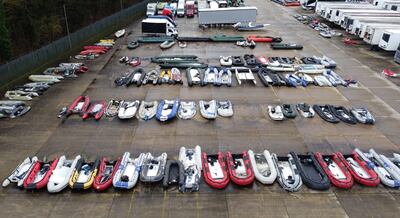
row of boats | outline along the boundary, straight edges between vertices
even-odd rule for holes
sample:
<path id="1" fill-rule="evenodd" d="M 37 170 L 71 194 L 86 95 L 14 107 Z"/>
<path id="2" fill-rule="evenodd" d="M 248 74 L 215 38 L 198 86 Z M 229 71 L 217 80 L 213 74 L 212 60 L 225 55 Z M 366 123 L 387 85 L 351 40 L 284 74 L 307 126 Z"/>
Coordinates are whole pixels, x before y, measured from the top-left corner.
<path id="1" fill-rule="evenodd" d="M 305 155 L 301 155 L 291 152 L 286 156 L 279 156 L 266 150 L 261 153 L 256 153 L 251 150 L 236 154 L 230 152 L 213 154 L 202 153 L 199 145 L 192 148 L 180 147 L 178 160 L 167 159 L 167 154 L 163 153 L 158 156 L 154 156 L 150 153 L 142 153 L 134 159 L 129 152 L 125 152 L 123 156 L 114 160 L 110 160 L 105 157 L 98 158 L 94 161 L 88 161 L 79 155 L 72 159 L 66 159 L 66 156 L 57 157 L 50 161 L 40 160 L 35 156 L 26 158 L 3 182 L 3 187 L 7 187 L 11 183 L 16 183 L 18 187 L 24 188 L 28 190 L 35 190 L 47 187 L 48 192 L 55 193 L 62 191 L 68 186 L 75 190 L 93 189 L 97 191 L 104 191 L 112 186 L 118 189 L 132 189 L 139 180 L 144 183 L 155 183 L 162 182 L 164 187 L 178 186 L 180 191 L 198 191 L 202 175 L 205 182 L 211 187 L 217 189 L 224 189 L 230 181 L 239 186 L 249 186 L 256 180 L 263 184 L 268 185 L 278 181 L 282 188 L 290 192 L 298 191 L 303 184 L 313 190 L 326 190 L 333 186 L 343 189 L 350 189 L 356 182 L 364 186 L 376 187 L 381 183 L 387 187 L 400 188 L 400 155 L 395 153 L 391 159 L 370 149 L 367 154 L 356 148 L 351 154 L 345 155 L 339 152 L 323 156 L 320 152 L 310 152 Z"/>
<path id="2" fill-rule="evenodd" d="M 117 116 L 121 119 L 130 119 L 136 117 L 142 120 L 149 120 L 155 117 L 158 120 L 162 122 L 168 121 L 174 119 L 176 116 L 182 119 L 191 119 L 196 115 L 197 111 L 196 102 L 192 101 L 169 100 L 153 101 L 143 101 L 135 100 L 131 101 L 125 100 L 117 100 L 113 99 L 107 104 L 104 100 L 98 101 L 90 101 L 90 96 L 78 96 L 70 106 L 62 108 L 57 117 L 65 119 L 74 114 L 78 114 L 85 120 L 91 117 L 99 121 L 104 114 L 108 117 L 113 117 Z M 207 119 L 216 119 L 218 115 L 222 117 L 229 117 L 233 116 L 233 104 L 228 100 L 215 101 L 217 100 L 205 101 L 201 100 L 198 104 L 200 109 L 200 114 Z"/>

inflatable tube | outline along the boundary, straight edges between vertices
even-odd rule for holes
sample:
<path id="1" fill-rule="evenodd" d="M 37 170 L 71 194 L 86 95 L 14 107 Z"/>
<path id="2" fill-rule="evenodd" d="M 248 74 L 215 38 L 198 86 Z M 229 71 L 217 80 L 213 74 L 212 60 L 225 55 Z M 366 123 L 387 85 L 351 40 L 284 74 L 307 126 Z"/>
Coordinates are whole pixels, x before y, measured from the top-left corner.
<path id="1" fill-rule="evenodd" d="M 178 112 L 178 117 L 182 119 L 189 119 L 193 118 L 196 114 L 197 112 L 196 107 L 196 103 L 193 101 L 186 102 L 182 101 L 180 104 Z"/>
<path id="2" fill-rule="evenodd" d="M 289 155 L 285 157 L 277 157 L 276 154 L 272 154 L 272 158 L 274 162 L 275 166 L 277 170 L 277 180 L 281 187 L 287 191 L 291 192 L 295 192 L 299 190 L 301 188 L 302 184 L 302 180 L 298 170 L 291 154 L 287 154 Z"/>
<path id="3" fill-rule="evenodd" d="M 380 184 L 380 180 L 378 176 L 375 172 L 372 167 L 369 166 L 367 162 L 362 159 L 357 153 L 358 152 L 354 151 L 349 155 L 342 155 L 341 153 L 337 152 L 338 157 L 343 163 L 349 171 L 353 177 L 355 181 L 365 186 L 375 187 L 379 185 Z"/>
<path id="4" fill-rule="evenodd" d="M 140 154 L 138 158 L 132 159 L 129 152 L 125 152 L 122 158 L 119 166 L 113 178 L 113 185 L 115 188 L 124 189 L 129 189 L 133 188 L 136 184 L 138 180 L 143 163 L 146 155 L 143 153 Z"/>
<path id="5" fill-rule="evenodd" d="M 58 162 L 58 158 L 56 158 L 52 161 L 48 162 L 38 161 L 33 165 L 32 169 L 27 177 L 24 182 L 24 188 L 28 190 L 31 190 L 40 189 L 46 186 L 52 173 L 52 172 L 56 167 Z"/>
<path id="6" fill-rule="evenodd" d="M 329 109 L 329 105 L 313 105 L 313 110 L 324 120 L 331 123 L 338 123 L 341 121 L 333 115 Z"/>
<path id="7" fill-rule="evenodd" d="M 344 107 L 342 106 L 338 106 L 328 105 L 328 108 L 331 113 L 332 114 L 337 118 L 342 121 L 349 124 L 356 124 L 357 122 L 356 118 Z"/>
<path id="8" fill-rule="evenodd" d="M 144 159 L 142 167 L 140 174 L 140 181 L 150 183 L 158 182 L 162 180 L 164 176 L 165 168 L 167 159 L 167 155 L 166 153 L 162 153 L 161 155 L 157 157 L 153 157 L 151 153 L 147 153 Z"/>
<path id="9" fill-rule="evenodd" d="M 84 162 L 86 161 L 82 158 L 81 158 L 76 165 L 70 178 L 69 182 L 69 186 L 73 189 L 80 190 L 85 189 L 89 189 L 93 184 L 96 175 L 98 170 L 99 161 L 98 157 L 94 162 Z"/>
<path id="10" fill-rule="evenodd" d="M 115 161 L 108 161 L 107 158 L 103 157 L 100 162 L 99 167 L 98 173 L 95 178 L 93 184 L 93 188 L 97 191 L 103 191 L 107 189 L 112 186 L 112 184 L 113 178 L 117 171 L 121 162 L 121 158 L 119 158 Z"/>
<path id="11" fill-rule="evenodd" d="M 162 100 L 158 106 L 156 116 L 157 120 L 164 122 L 169 121 L 175 118 L 180 104 L 178 99 L 176 100 Z"/>
<path id="12" fill-rule="evenodd" d="M 181 189 L 182 193 L 188 189 L 192 191 L 197 191 L 199 190 L 199 186 L 201 175 L 202 166 L 201 157 L 201 150 L 200 146 L 196 145 L 194 149 L 188 149 L 184 147 L 180 147 L 179 157 L 179 161 L 181 161 L 183 165 L 184 169 L 184 173 L 185 177 L 184 184 Z"/>
<path id="13" fill-rule="evenodd" d="M 47 184 L 47 188 L 48 192 L 52 193 L 56 193 L 61 191 L 66 187 L 68 186 L 69 180 L 72 175 L 77 164 L 81 158 L 80 154 L 74 158 L 76 159 L 68 160 L 67 160 L 65 156 L 61 156 L 58 161 L 56 168 L 53 170 L 52 174 L 49 179 Z"/>
<path id="14" fill-rule="evenodd" d="M 252 166 L 250 161 L 249 156 L 247 151 L 245 151 L 241 154 L 231 154 L 233 153 L 227 151 L 226 156 L 230 178 L 234 183 L 240 186 L 245 186 L 249 185 L 253 182 L 255 177 L 253 172 L 252 170 Z"/>
<path id="15" fill-rule="evenodd" d="M 344 163 L 341 159 L 339 159 L 337 154 L 335 152 L 331 155 L 326 155 L 322 156 L 322 154 L 318 152 L 315 152 L 315 157 L 329 178 L 332 184 L 337 187 L 339 188 L 346 189 L 350 189 L 353 185 L 353 178 L 350 172 L 346 167 Z"/>
<path id="16" fill-rule="evenodd" d="M 229 173 L 227 168 L 227 164 L 225 160 L 224 156 L 222 152 L 218 152 L 218 154 L 214 155 L 207 155 L 204 151 L 202 154 L 203 174 L 205 182 L 211 187 L 217 189 L 224 189 L 228 184 L 230 180 Z"/>
<path id="17" fill-rule="evenodd" d="M 184 170 L 183 165 L 180 161 L 172 160 L 167 160 L 166 166 L 165 169 L 165 173 L 163 181 L 163 187 L 166 188 L 171 185 L 178 185 L 179 188 L 182 189 L 181 188 L 184 184 Z"/>
<path id="18" fill-rule="evenodd" d="M 251 150 L 249 150 L 248 153 L 252 168 L 253 171 L 256 179 L 263 184 L 273 184 L 276 179 L 277 175 L 277 171 L 276 169 L 269 151 L 265 150 L 261 153 L 255 153 Z"/>
<path id="19" fill-rule="evenodd" d="M 138 115 L 139 118 L 146 121 L 151 119 L 155 116 L 157 111 L 158 103 L 157 101 L 142 101 L 139 108 Z"/>
<path id="20" fill-rule="evenodd" d="M 24 186 L 24 182 L 27 177 L 33 168 L 38 159 L 36 156 L 32 156 L 34 157 L 28 157 L 14 169 L 10 176 L 9 176 L 4 180 L 2 184 L 3 188 L 7 187 L 10 183 L 16 183 L 18 187 L 22 187 Z"/>
<path id="21" fill-rule="evenodd" d="M 294 105 L 290 104 L 283 104 L 282 107 L 282 112 L 285 118 L 295 118 L 297 115 L 296 109 Z"/>
<path id="22" fill-rule="evenodd" d="M 83 113 L 82 118 L 84 120 L 88 119 L 88 118 L 92 117 L 96 120 L 100 120 L 104 113 L 107 105 L 105 101 L 103 100 L 95 102 L 93 102 L 91 103 L 89 108 Z"/>
<path id="23" fill-rule="evenodd" d="M 328 177 L 318 162 L 315 158 L 313 153 L 310 153 L 306 155 L 298 155 L 294 152 L 290 152 L 297 167 L 301 176 L 302 180 L 303 183 L 308 187 L 315 190 L 327 190 L 331 187 L 330 181 Z"/>

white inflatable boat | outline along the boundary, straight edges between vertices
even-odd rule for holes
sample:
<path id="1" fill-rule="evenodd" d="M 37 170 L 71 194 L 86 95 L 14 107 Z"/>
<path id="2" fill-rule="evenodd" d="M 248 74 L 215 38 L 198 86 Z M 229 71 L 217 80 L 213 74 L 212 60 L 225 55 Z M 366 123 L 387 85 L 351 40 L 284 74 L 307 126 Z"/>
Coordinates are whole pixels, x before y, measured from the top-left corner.
<path id="1" fill-rule="evenodd" d="M 256 179 L 263 184 L 273 184 L 276 179 L 277 175 L 277 171 L 269 151 L 265 150 L 261 153 L 255 153 L 251 150 L 248 151 L 248 152 L 254 174 Z"/>
<path id="2" fill-rule="evenodd" d="M 199 100 L 199 105 L 201 114 L 204 118 L 209 119 L 215 119 L 217 116 L 217 111 L 216 100 L 206 101 L 201 100 L 200 102 Z"/>
<path id="3" fill-rule="evenodd" d="M 81 158 L 80 154 L 72 160 L 67 160 L 65 156 L 61 156 L 58 162 L 56 167 L 53 171 L 51 175 L 47 184 L 47 188 L 48 192 L 52 193 L 56 193 L 61 191 L 66 187 L 68 186 L 69 180 L 78 162 Z"/>
<path id="4" fill-rule="evenodd" d="M 178 111 L 178 117 L 182 119 L 189 119 L 193 118 L 196 114 L 197 110 L 196 109 L 196 103 L 193 101 L 187 101 L 189 102 L 182 101 L 180 104 Z"/>
<path id="5" fill-rule="evenodd" d="M 227 100 L 225 101 L 218 101 L 217 108 L 218 115 L 224 117 L 232 117 L 234 112 L 233 111 L 233 106 L 231 102 L 232 101 Z"/>
<path id="6" fill-rule="evenodd" d="M 129 156 L 132 155 L 128 152 L 125 152 L 122 159 L 118 169 L 115 173 L 114 177 L 113 178 L 113 186 L 116 188 L 125 189 L 129 189 L 133 188 L 136 184 L 138 180 L 140 173 L 140 171 L 144 161 L 145 155 L 144 153 L 141 153 L 138 158 L 134 159 L 133 159 Z"/>
<path id="7" fill-rule="evenodd" d="M 199 182 L 200 182 L 202 166 L 201 157 L 201 149 L 199 145 L 198 145 L 193 149 L 188 149 L 184 147 L 180 147 L 179 157 L 179 161 L 181 161 L 183 165 L 184 169 L 185 181 L 181 191 L 186 191 L 184 190 L 189 189 L 192 191 L 198 191 L 199 187 Z"/>
<path id="8" fill-rule="evenodd" d="M 34 157 L 28 157 L 14 169 L 10 176 L 9 176 L 3 181 L 2 185 L 3 187 L 7 187 L 10 183 L 17 183 L 18 188 L 19 187 L 23 187 L 24 186 L 24 182 L 28 175 L 32 169 L 33 165 L 38 161 L 38 159 L 35 155 Z"/>
<path id="9" fill-rule="evenodd" d="M 133 118 L 136 114 L 138 110 L 140 104 L 141 103 L 137 100 L 133 101 L 122 101 L 120 104 L 120 106 L 118 112 L 118 117 L 121 119 L 128 119 Z"/>

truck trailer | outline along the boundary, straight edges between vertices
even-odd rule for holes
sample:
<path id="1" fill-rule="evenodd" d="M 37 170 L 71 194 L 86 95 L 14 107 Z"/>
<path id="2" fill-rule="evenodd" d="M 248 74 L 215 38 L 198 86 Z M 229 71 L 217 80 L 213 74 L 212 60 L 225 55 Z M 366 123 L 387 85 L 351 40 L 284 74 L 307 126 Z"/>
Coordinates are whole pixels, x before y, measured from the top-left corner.
<path id="1" fill-rule="evenodd" d="M 389 29 L 384 31 L 381 39 L 379 43 L 379 47 L 387 51 L 395 51 L 398 49 L 400 42 L 400 30 L 396 29 L 396 30 Z"/>
<path id="2" fill-rule="evenodd" d="M 229 8 L 216 8 L 218 9 L 203 8 L 198 10 L 198 20 L 199 26 L 224 25 L 231 25 L 240 22 L 244 23 L 249 22 L 256 22 L 257 11 L 257 7 L 231 7 Z"/>

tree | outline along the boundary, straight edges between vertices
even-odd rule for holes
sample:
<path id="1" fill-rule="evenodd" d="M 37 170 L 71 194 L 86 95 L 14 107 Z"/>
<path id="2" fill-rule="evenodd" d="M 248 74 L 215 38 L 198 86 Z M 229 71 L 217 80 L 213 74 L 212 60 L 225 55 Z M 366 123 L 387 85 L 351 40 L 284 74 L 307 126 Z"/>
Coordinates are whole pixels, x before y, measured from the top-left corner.
<path id="1" fill-rule="evenodd" d="M 3 2 L 4 1 L 0 0 L 0 62 L 2 62 L 10 60 L 12 55 L 11 52 L 11 40 L 8 28 L 6 26 L 4 10 L 3 6 Z"/>

